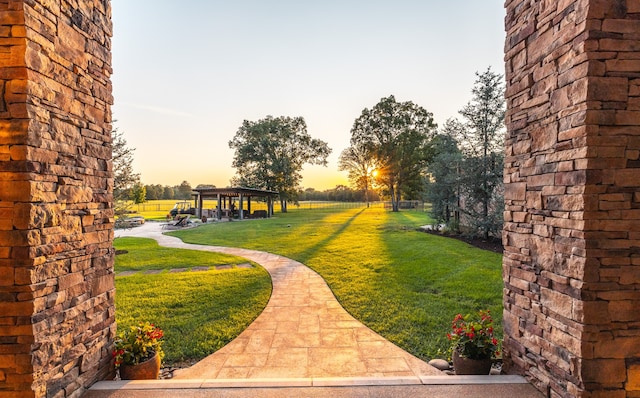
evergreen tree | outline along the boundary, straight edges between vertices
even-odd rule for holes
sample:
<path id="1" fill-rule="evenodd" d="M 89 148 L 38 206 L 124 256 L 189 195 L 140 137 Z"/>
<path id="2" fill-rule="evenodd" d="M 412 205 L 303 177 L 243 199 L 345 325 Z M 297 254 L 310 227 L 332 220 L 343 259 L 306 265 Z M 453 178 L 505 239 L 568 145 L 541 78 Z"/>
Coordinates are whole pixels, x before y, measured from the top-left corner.
<path id="1" fill-rule="evenodd" d="M 112 157 L 114 186 L 113 193 L 115 201 L 125 201 L 130 200 L 130 189 L 140 182 L 140 175 L 133 172 L 133 156 L 135 149 L 128 146 L 122 132 L 115 128 L 112 132 Z"/>
<path id="2" fill-rule="evenodd" d="M 460 219 L 459 215 L 460 197 L 460 180 L 459 178 L 462 165 L 462 154 L 458 148 L 457 143 L 453 138 L 447 135 L 442 134 L 435 137 L 433 141 L 433 145 L 435 154 L 433 159 L 428 168 L 429 172 L 426 185 L 427 189 L 426 193 L 427 199 L 432 204 L 431 217 L 439 224 L 444 224 L 454 231 L 459 232 L 459 225 Z"/>
<path id="3" fill-rule="evenodd" d="M 465 203 L 461 210 L 466 214 L 473 232 L 487 238 L 491 235 L 499 237 L 503 222 L 502 214 L 503 208 L 502 194 L 504 122 L 505 108 L 503 76 L 493 72 L 489 68 L 483 73 L 476 73 L 477 77 L 472 90 L 472 100 L 460 111 L 463 121 L 454 120 L 447 121 L 444 131 L 456 139 L 464 156 L 460 180 L 461 189 Z"/>
<path id="4" fill-rule="evenodd" d="M 133 199 L 131 195 L 133 187 L 140 184 L 140 175 L 133 172 L 133 154 L 135 149 L 129 147 L 122 133 L 116 128 L 112 130 L 112 164 L 114 184 L 113 190 L 114 204 L 114 212 L 117 219 L 125 216 L 129 213 L 130 201 Z"/>

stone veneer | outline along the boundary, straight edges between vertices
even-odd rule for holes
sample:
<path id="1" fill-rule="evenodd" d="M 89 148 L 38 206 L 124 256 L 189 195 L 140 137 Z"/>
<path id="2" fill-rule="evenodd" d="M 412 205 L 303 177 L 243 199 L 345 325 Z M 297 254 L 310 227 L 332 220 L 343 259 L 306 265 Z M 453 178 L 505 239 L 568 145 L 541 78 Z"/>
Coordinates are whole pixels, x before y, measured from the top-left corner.
<path id="1" fill-rule="evenodd" d="M 111 122 L 111 12 L 109 0 L 0 0 L 0 397 L 78 397 L 95 381 L 113 373 L 110 354 L 115 331 L 112 233 Z"/>
<path id="2" fill-rule="evenodd" d="M 550 397 L 640 397 L 640 106 L 640 0 L 507 0 L 506 78 L 508 103 L 505 181 L 504 280 L 505 371 L 524 374 Z M 110 44 L 111 28 L 109 0 L 0 0 L 0 397 L 78 397 L 93 381 L 112 375 L 110 350 L 115 332 L 110 147 Z"/>
<path id="3" fill-rule="evenodd" d="M 508 109 L 505 172 L 504 283 L 505 369 L 510 373 L 523 373 L 542 391 L 553 397 L 640 397 L 640 0 L 506 0 L 506 69 Z"/>

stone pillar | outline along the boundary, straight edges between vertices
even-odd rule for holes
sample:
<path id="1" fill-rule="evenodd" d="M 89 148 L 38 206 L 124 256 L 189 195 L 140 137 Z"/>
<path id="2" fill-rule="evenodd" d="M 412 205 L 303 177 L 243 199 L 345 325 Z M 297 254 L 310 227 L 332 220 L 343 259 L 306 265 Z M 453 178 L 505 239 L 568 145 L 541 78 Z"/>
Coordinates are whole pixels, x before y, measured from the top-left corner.
<path id="1" fill-rule="evenodd" d="M 111 158 L 111 70 L 110 39 L 112 32 L 109 0 L 1 0 L 0 5 L 0 397 L 79 397 L 92 382 L 112 374 L 111 351 L 115 330 L 114 316 L 113 225 Z"/>
<path id="2" fill-rule="evenodd" d="M 524 374 L 542 391 L 553 397 L 640 397 L 640 0 L 507 0 L 505 51 L 508 107 L 505 169 L 504 288 L 505 368 L 507 372 Z"/>

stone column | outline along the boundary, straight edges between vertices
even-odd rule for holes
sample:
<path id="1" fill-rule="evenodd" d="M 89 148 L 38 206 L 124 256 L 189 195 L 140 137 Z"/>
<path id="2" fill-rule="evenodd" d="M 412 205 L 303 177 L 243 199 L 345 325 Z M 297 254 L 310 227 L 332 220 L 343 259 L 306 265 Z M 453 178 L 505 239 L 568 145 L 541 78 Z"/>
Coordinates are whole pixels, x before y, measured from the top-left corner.
<path id="1" fill-rule="evenodd" d="M 112 373 L 111 351 L 115 329 L 114 317 L 113 226 L 111 152 L 111 16 L 109 0 L 0 0 L 0 397 L 78 397 L 94 382 Z"/>
<path id="2" fill-rule="evenodd" d="M 506 0 L 506 69 L 508 110 L 505 170 L 504 288 L 505 368 L 507 372 L 524 374 L 542 391 L 553 397 L 640 397 L 640 0 Z"/>

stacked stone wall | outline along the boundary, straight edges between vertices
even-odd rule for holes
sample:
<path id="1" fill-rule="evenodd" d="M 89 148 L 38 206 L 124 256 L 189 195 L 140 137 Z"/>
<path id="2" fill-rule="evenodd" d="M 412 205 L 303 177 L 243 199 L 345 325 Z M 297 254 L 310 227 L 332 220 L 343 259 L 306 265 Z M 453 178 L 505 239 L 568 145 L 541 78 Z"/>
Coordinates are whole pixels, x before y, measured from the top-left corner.
<path id="1" fill-rule="evenodd" d="M 507 0 L 506 5 L 506 68 L 508 109 L 505 172 L 504 283 L 505 368 L 510 372 L 526 374 L 539 389 L 552 397 L 640 397 L 640 220 L 640 0 L 603 0 L 550 1 Z"/>
<path id="2" fill-rule="evenodd" d="M 107 376 L 112 370 L 110 351 L 115 330 L 112 231 L 113 224 L 110 134 L 111 129 L 110 4 L 109 0 L 2 0 L 0 4 L 0 397 L 78 397 L 94 382 Z"/>

